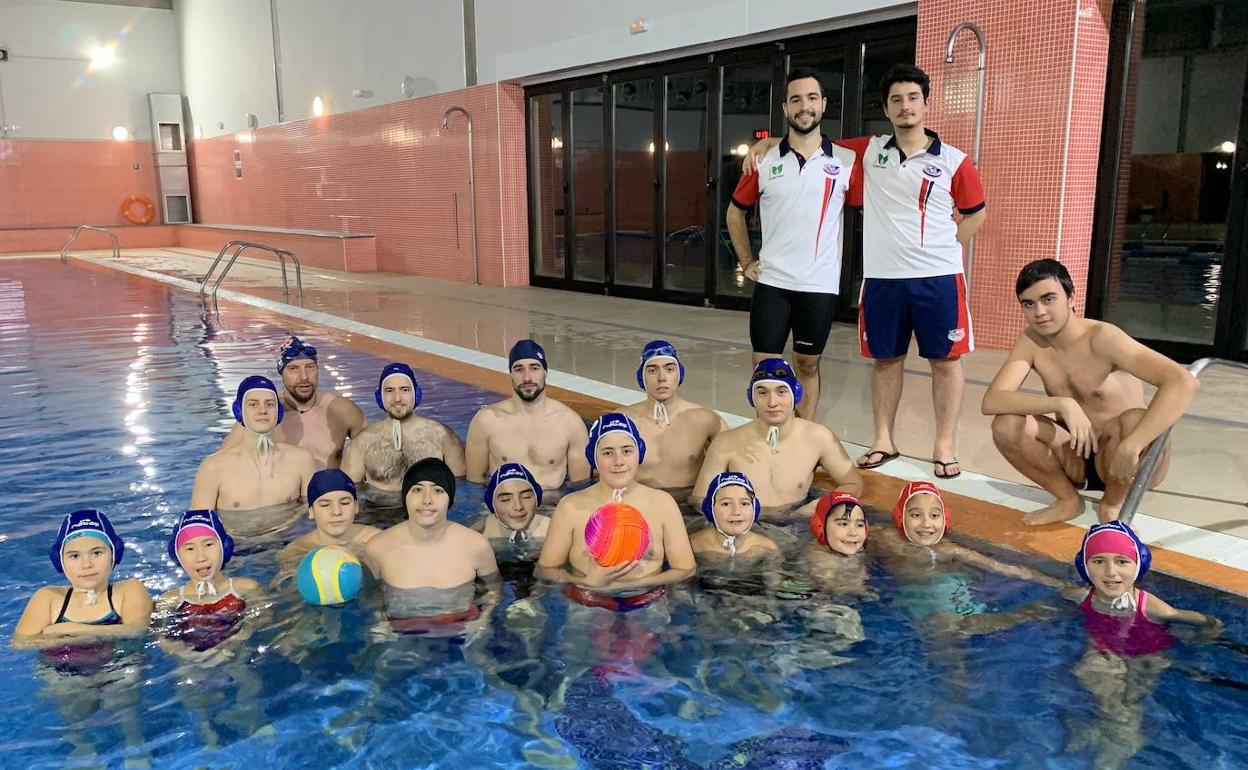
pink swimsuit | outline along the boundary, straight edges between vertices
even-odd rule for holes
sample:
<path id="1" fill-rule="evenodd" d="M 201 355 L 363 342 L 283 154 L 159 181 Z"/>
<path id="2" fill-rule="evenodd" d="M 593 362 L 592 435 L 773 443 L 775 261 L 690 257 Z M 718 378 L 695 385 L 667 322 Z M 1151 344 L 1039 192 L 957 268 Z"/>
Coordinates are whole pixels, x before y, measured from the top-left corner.
<path id="1" fill-rule="evenodd" d="M 1165 626 L 1148 618 L 1144 612 L 1149 594 L 1139 589 L 1137 606 L 1134 614 L 1122 616 L 1107 614 L 1092 607 L 1093 590 L 1090 590 L 1079 606 L 1084 616 L 1084 625 L 1097 649 L 1123 656 L 1137 656 L 1159 653 L 1169 648 L 1175 640 Z"/>

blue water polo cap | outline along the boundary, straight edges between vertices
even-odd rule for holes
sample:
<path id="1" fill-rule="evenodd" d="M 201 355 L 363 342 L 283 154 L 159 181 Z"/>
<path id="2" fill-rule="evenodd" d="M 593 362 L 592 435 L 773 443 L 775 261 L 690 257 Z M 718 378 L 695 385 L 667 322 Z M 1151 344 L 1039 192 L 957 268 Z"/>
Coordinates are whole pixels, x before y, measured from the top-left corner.
<path id="1" fill-rule="evenodd" d="M 52 564 L 58 573 L 64 574 L 62 559 L 62 552 L 66 543 L 81 536 L 91 536 L 106 542 L 112 550 L 112 560 L 114 567 L 121 562 L 125 551 L 124 543 L 107 517 L 102 512 L 92 509 L 82 509 L 68 514 L 61 523 L 49 553 Z"/>
<path id="2" fill-rule="evenodd" d="M 375 393 L 375 400 L 379 408 L 385 411 L 382 396 L 382 388 L 386 379 L 394 375 L 403 375 L 409 379 L 413 388 L 414 400 L 413 408 L 421 404 L 423 397 L 423 393 L 418 383 L 413 369 L 405 363 L 396 363 L 387 364 L 382 370 Z"/>
<path id="3" fill-rule="evenodd" d="M 757 522 L 761 514 L 761 506 L 751 482 L 745 474 L 733 471 L 718 473 L 711 481 L 701 505 L 702 512 L 709 522 L 714 523 L 713 511 L 714 499 L 715 494 L 722 488 L 726 486 L 741 486 L 749 492 L 753 500 L 754 521 Z"/>
<path id="4" fill-rule="evenodd" d="M 356 486 L 350 477 L 339 468 L 328 468 L 320 470 L 313 474 L 308 483 L 306 497 L 310 509 L 318 499 L 329 492 L 347 491 L 353 498 L 358 498 Z"/>
<path id="5" fill-rule="evenodd" d="M 281 374 L 288 363 L 297 359 L 317 360 L 317 348 L 302 342 L 297 336 L 291 336 L 281 347 L 277 364 L 278 373 Z"/>
<path id="6" fill-rule="evenodd" d="M 628 434 L 634 441 L 637 447 L 639 465 L 644 461 L 646 445 L 637 426 L 627 415 L 617 412 L 611 412 L 603 415 L 592 423 L 589 432 L 589 442 L 586 448 L 586 456 L 591 467 L 596 469 L 596 446 L 603 436 L 612 432 L 623 432 Z"/>
<path id="7" fill-rule="evenodd" d="M 679 374 L 678 385 L 682 385 L 685 378 L 685 367 L 679 357 L 676 349 L 669 342 L 662 340 L 653 340 L 645 345 L 641 354 L 638 368 L 636 374 L 637 383 L 644 391 L 644 370 L 647 363 L 656 359 L 673 359 L 679 367 Z"/>
<path id="8" fill-rule="evenodd" d="M 537 360 L 545 370 L 548 370 L 546 355 L 542 346 L 532 339 L 522 339 L 513 344 L 508 354 L 509 370 L 518 361 L 528 359 Z"/>
<path id="9" fill-rule="evenodd" d="M 540 507 L 542 500 L 542 489 L 526 466 L 519 463 L 504 463 L 497 468 L 489 478 L 485 488 L 485 503 L 490 512 L 494 514 L 494 498 L 498 488 L 502 483 L 512 480 L 520 480 L 526 483 L 534 492 L 536 503 Z"/>
<path id="10" fill-rule="evenodd" d="M 167 552 L 175 564 L 180 564 L 177 552 L 180 539 L 184 541 L 193 537 L 214 534 L 221 542 L 222 558 L 221 567 L 230 562 L 234 549 L 234 542 L 215 511 L 208 509 L 186 510 L 174 526 L 167 544 Z"/>
<path id="11" fill-rule="evenodd" d="M 255 390 L 267 390 L 272 392 L 276 398 L 277 406 L 277 424 L 281 424 L 284 414 L 284 408 L 282 400 L 273 382 L 267 378 L 259 375 L 254 375 L 246 378 L 239 385 L 236 394 L 236 398 L 232 404 L 232 413 L 237 422 L 244 425 L 242 405 L 248 392 Z"/>
<path id="12" fill-rule="evenodd" d="M 797 378 L 791 365 L 782 358 L 769 358 L 761 361 L 754 368 L 747 390 L 747 399 L 750 405 L 754 406 L 753 395 L 753 387 L 760 382 L 782 383 L 787 385 L 793 393 L 795 406 L 801 401 L 803 392 L 801 383 Z"/>

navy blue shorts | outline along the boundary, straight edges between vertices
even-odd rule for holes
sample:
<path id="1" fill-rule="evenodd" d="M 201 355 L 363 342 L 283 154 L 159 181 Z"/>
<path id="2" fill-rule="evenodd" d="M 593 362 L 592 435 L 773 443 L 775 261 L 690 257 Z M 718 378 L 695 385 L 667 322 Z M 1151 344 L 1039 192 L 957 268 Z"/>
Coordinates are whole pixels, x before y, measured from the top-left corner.
<path id="1" fill-rule="evenodd" d="M 907 353 L 912 335 L 917 340 L 920 356 L 929 359 L 944 359 L 964 355 L 973 350 L 973 333 L 967 301 L 964 276 L 960 274 L 933 277 L 892 279 L 866 278 L 863 282 L 859 306 L 859 332 L 861 353 L 865 357 L 879 359 L 904 357 Z"/>

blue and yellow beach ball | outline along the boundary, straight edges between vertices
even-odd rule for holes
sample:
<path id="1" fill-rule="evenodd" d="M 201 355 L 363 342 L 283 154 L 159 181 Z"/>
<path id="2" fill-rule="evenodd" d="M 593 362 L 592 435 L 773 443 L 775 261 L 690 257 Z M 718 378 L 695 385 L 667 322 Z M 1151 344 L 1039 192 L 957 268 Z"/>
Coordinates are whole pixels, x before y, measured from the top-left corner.
<path id="1" fill-rule="evenodd" d="M 337 605 L 353 600 L 359 593 L 363 578 L 363 570 L 360 561 L 352 554 L 341 548 L 330 546 L 323 546 L 314 549 L 303 558 L 296 571 L 296 582 L 299 593 L 308 603 L 316 605 Z"/>

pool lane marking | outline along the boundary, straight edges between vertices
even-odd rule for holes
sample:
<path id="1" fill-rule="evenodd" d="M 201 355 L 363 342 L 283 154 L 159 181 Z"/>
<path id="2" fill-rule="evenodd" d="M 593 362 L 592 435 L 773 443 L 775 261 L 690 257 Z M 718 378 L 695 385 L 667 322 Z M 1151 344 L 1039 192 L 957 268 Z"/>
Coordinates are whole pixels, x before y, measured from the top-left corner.
<path id="1" fill-rule="evenodd" d="M 492 372 L 505 374 L 508 360 L 503 357 L 235 291 L 222 288 L 217 294 L 220 298 L 422 352 Z M 1210 562 L 1212 566 L 1248 571 L 1248 551 L 1242 538 L 1140 513 L 1135 518 L 1135 528 L 1147 542 L 1164 550 Z M 942 489 L 963 497 L 1023 512 L 1038 510 L 1049 502 L 1048 494 L 1042 490 L 964 470 L 959 478 L 941 482 Z M 636 403 L 641 400 L 637 391 L 557 370 L 549 370 L 548 383 L 555 387 L 595 398 L 612 405 Z M 1094 513 L 1085 512 L 1071 522 L 1043 528 L 1026 528 L 1013 538 L 1007 530 L 985 538 L 1049 556 L 1048 549 L 1037 550 L 1038 536 L 1052 534 L 1064 527 L 1079 533 L 1097 521 Z M 200 286 L 192 281 L 97 257 L 77 256 L 73 258 L 168 284 L 197 294 Z M 902 481 L 931 479 L 925 461 L 904 457 L 889 463 L 889 474 L 870 474 Z M 742 425 L 751 419 L 741 415 L 718 411 L 731 428 Z M 1198 576 L 1205 571 L 1188 567 L 1175 573 L 1205 583 L 1209 580 Z M 843 441 L 850 455 L 864 451 L 867 447 Z M 1221 580 L 1212 584 L 1220 588 L 1236 585 L 1235 579 Z M 1240 593 L 1248 593 L 1248 581 L 1243 589 L 1230 588 Z M 1158 566 L 1163 568 L 1167 560 L 1162 558 Z"/>

